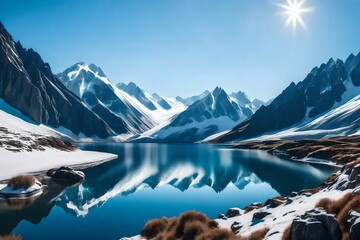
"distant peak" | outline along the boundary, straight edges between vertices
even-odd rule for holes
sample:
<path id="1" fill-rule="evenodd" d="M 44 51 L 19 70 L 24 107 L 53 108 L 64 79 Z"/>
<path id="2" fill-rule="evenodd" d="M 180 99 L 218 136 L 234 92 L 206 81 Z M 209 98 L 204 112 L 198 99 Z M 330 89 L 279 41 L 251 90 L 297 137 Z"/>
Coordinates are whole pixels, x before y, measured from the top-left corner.
<path id="1" fill-rule="evenodd" d="M 221 92 L 222 91 L 224 90 L 220 87 L 216 87 L 213 91 L 214 94 L 217 94 Z"/>
<path id="2" fill-rule="evenodd" d="M 81 61 L 73 65 L 76 66 L 83 66 L 87 65 L 85 62 Z"/>
<path id="3" fill-rule="evenodd" d="M 137 84 L 132 81 L 131 80 L 128 84 L 128 87 L 138 87 Z"/>
<path id="4" fill-rule="evenodd" d="M 326 65 L 330 67 L 335 64 L 335 62 L 333 58 L 330 58 Z"/>

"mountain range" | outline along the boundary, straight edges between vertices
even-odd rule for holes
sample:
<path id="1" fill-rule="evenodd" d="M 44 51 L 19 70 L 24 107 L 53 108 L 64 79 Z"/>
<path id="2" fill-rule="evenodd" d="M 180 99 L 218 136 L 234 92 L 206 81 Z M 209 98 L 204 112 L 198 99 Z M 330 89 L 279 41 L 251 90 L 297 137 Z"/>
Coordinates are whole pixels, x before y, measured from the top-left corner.
<path id="1" fill-rule="evenodd" d="M 280 95 L 266 103 L 257 99 L 252 100 L 242 91 L 227 93 L 224 89 L 217 87 L 211 91 L 207 90 L 197 96 L 170 98 L 146 92 L 133 82 L 113 84 L 99 66 L 82 62 L 76 63 L 57 75 L 53 73 L 49 64 L 43 61 L 40 55 L 32 49 L 25 49 L 20 42 L 16 42 L 0 22 L 0 98 L 6 105 L 18 111 L 35 125 L 44 125 L 56 132 L 78 138 L 107 139 L 118 141 L 141 142 L 197 142 L 201 141 L 230 142 L 256 138 L 301 138 L 306 137 L 317 138 L 342 134 L 359 134 L 360 118 L 360 53 L 356 56 L 352 54 L 344 61 L 331 59 L 326 63 L 312 69 L 303 81 L 296 83 L 292 82 Z"/>
<path id="2" fill-rule="evenodd" d="M 350 134 L 356 134 L 359 130 L 359 108 L 360 80 L 360 53 L 356 57 L 353 53 L 344 61 L 331 59 L 326 63 L 322 64 L 318 67 L 313 68 L 303 81 L 296 84 L 293 82 L 278 96 L 267 106 L 262 106 L 252 117 L 241 123 L 227 133 L 219 137 L 213 141 L 223 142 L 240 141 L 246 139 L 268 135 L 268 138 L 290 138 L 307 137 L 316 138 L 328 136 Z"/>

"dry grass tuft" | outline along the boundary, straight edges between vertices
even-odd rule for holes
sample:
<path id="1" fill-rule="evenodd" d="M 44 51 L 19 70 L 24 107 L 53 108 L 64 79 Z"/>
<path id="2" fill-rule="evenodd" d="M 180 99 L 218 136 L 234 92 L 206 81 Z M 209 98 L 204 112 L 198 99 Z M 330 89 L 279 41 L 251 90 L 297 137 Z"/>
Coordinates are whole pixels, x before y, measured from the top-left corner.
<path id="1" fill-rule="evenodd" d="M 19 235 L 8 235 L 4 236 L 0 236 L 0 240 L 22 240 L 22 237 Z"/>
<path id="2" fill-rule="evenodd" d="M 195 239 L 195 237 L 204 233 L 208 231 L 208 228 L 205 226 L 203 222 L 195 221 L 191 221 L 193 222 L 189 222 L 185 223 L 184 231 L 182 239 Z"/>
<path id="3" fill-rule="evenodd" d="M 287 227 L 286 227 L 283 233 L 281 240 L 291 240 L 291 224 Z"/>
<path id="4" fill-rule="evenodd" d="M 258 230 L 252 233 L 248 238 L 248 240 L 252 240 L 263 239 L 268 232 L 269 232 L 270 228 L 265 228 Z"/>
<path id="5" fill-rule="evenodd" d="M 234 236 L 234 234 L 230 231 L 225 229 L 221 229 L 217 228 L 219 229 L 213 229 L 202 234 L 196 237 L 195 240 L 235 240 L 239 239 L 238 237 Z"/>
<path id="6" fill-rule="evenodd" d="M 357 196 L 353 196 L 348 202 L 343 202 L 346 204 L 342 205 L 342 206 L 339 212 L 336 217 L 342 231 L 344 234 L 346 231 L 346 224 L 347 216 L 350 210 L 354 210 L 355 211 L 360 212 L 360 196 L 356 195 Z"/>
<path id="7" fill-rule="evenodd" d="M 176 229 L 176 236 L 179 237 L 183 235 L 184 233 L 185 224 L 189 222 L 196 222 L 207 223 L 210 221 L 204 214 L 193 211 L 189 211 L 184 213 L 179 217 L 178 222 Z"/>
<path id="8" fill-rule="evenodd" d="M 193 211 L 189 211 L 184 213 L 177 218 L 176 217 L 168 219 L 168 218 L 157 219 L 149 221 L 144 227 L 141 233 L 141 236 L 146 239 L 163 240 L 202 240 L 258 240 L 263 239 L 266 234 L 269 230 L 269 228 L 265 228 L 254 232 L 247 237 L 236 236 L 232 231 L 219 228 L 218 222 L 208 219 L 204 214 Z"/>
<path id="9" fill-rule="evenodd" d="M 141 236 L 147 239 L 151 239 L 153 238 L 160 233 L 165 230 L 168 224 L 168 220 L 167 218 L 163 218 L 161 219 L 157 219 L 149 221 L 144 227 L 141 233 Z"/>
<path id="10" fill-rule="evenodd" d="M 353 197 L 352 193 L 347 193 L 341 198 L 337 200 L 332 200 L 325 198 L 320 200 L 316 205 L 316 207 L 321 207 L 326 210 L 327 213 L 333 214 L 337 215 L 344 207 Z"/>
<path id="11" fill-rule="evenodd" d="M 18 189 L 22 188 L 27 189 L 36 183 L 36 178 L 30 175 L 20 175 L 15 177 L 14 177 L 9 180 L 7 184 L 9 186 L 15 190 Z"/>
<path id="12" fill-rule="evenodd" d="M 343 235 L 343 239 L 348 239 L 348 234 L 346 227 L 346 222 L 349 211 L 352 210 L 359 212 L 360 212 L 360 196 L 358 195 L 354 195 L 351 193 L 347 193 L 341 198 L 335 201 L 328 199 L 322 199 L 317 203 L 316 207 L 321 207 L 325 209 L 327 213 L 334 214 L 335 214 L 337 221 L 338 222 Z"/>
<path id="13" fill-rule="evenodd" d="M 257 231 L 252 232 L 249 236 L 245 237 L 241 237 L 241 236 L 237 239 L 242 240 L 257 240 L 264 239 L 265 235 L 267 234 L 270 229 L 270 228 L 265 227 L 265 228 L 257 230 Z"/>

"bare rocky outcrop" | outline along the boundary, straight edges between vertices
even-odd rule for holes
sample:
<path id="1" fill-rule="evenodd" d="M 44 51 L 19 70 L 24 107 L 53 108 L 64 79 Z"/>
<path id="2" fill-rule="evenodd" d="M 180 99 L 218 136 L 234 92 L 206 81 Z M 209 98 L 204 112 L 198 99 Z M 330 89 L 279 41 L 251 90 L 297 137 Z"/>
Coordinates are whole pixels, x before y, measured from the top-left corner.
<path id="1" fill-rule="evenodd" d="M 327 213 L 322 209 L 315 209 L 308 211 L 303 215 L 295 218 L 291 226 L 291 240 L 310 240 L 321 239 L 338 240 L 342 240 L 342 234 L 338 223 L 336 219 L 333 215 Z"/>

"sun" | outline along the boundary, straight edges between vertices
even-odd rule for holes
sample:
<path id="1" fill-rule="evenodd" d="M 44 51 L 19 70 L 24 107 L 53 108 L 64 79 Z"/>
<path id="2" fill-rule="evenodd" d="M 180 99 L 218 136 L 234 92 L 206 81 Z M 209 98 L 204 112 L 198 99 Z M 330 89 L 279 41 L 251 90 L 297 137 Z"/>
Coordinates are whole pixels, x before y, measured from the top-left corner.
<path id="1" fill-rule="evenodd" d="M 312 11 L 313 8 L 309 7 L 305 7 L 305 4 L 306 0 L 287 0 L 286 4 L 278 4 L 278 6 L 282 8 L 284 11 L 280 13 L 288 16 L 286 23 L 287 26 L 292 25 L 293 31 L 295 31 L 297 27 L 298 23 L 304 29 L 306 29 L 306 25 L 302 18 L 302 14 Z"/>

